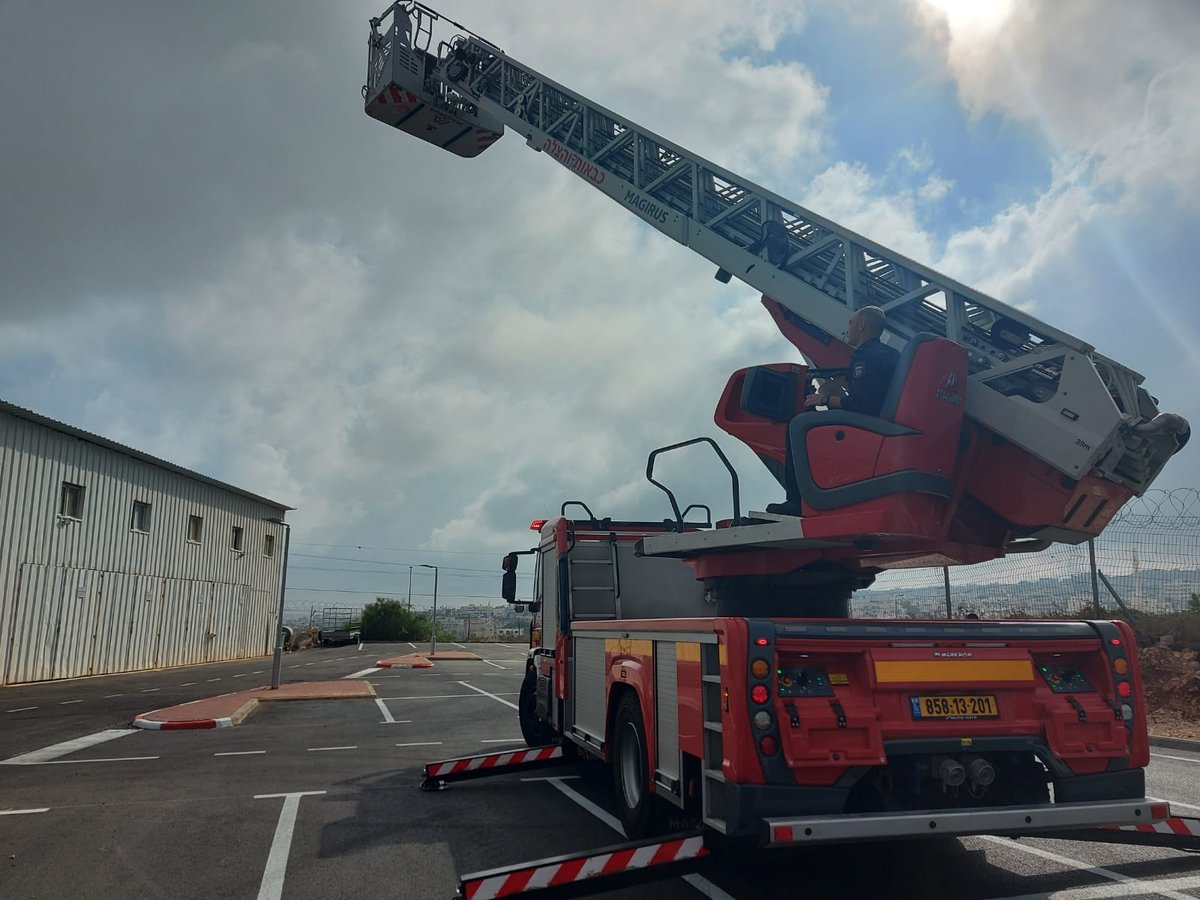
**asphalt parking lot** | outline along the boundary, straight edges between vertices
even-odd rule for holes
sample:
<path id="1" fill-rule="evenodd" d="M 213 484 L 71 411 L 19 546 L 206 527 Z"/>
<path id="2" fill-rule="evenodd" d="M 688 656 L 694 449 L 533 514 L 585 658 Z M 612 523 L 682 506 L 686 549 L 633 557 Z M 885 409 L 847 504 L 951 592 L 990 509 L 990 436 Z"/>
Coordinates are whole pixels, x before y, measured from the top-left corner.
<path id="1" fill-rule="evenodd" d="M 481 660 L 442 662 L 433 670 L 368 670 L 375 659 L 411 650 L 395 644 L 313 650 L 285 657 L 284 680 L 364 677 L 375 686 L 376 699 L 275 703 L 260 707 L 241 726 L 205 731 L 124 731 L 133 714 L 263 682 L 271 668 L 261 660 L 3 689 L 0 693 L 0 761 L 107 730 L 111 738 L 31 765 L 0 764 L 0 898 L 114 897 L 403 898 L 450 898 L 460 874 L 531 859 L 597 848 L 618 842 L 605 771 L 579 765 L 455 784 L 444 792 L 418 791 L 424 761 L 522 747 L 514 709 L 525 651 L 517 645 L 467 645 Z M 603 896 L 639 898 L 863 897 L 1000 898 L 1052 896 L 1064 900 L 1107 897 L 1155 896 L 1200 898 L 1200 855 L 1173 850 L 1032 839 L 973 838 L 964 840 L 848 846 L 710 860 L 698 874 Z M 1200 754 L 1156 749 L 1149 775 L 1151 795 L 1173 801 L 1179 814 L 1200 816 Z"/>

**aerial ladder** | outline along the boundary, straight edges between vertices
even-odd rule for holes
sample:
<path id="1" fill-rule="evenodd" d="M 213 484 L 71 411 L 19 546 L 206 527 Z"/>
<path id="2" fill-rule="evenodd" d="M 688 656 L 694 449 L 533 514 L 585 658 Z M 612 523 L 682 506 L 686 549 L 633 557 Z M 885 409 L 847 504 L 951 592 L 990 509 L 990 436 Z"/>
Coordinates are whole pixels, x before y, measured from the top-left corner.
<path id="1" fill-rule="evenodd" d="M 967 564 L 1060 543 L 1082 543 L 1100 533 L 1130 496 L 1143 494 L 1191 434 L 1185 419 L 1159 409 L 1139 373 L 1100 353 L 1090 344 L 889 249 L 683 148 L 514 60 L 494 44 L 418 2 L 395 2 L 370 23 L 364 105 L 369 116 L 468 160 L 486 152 L 508 129 L 654 228 L 712 262 L 719 282 L 740 281 L 756 289 L 781 332 L 803 355 L 806 364 L 780 363 L 743 369 L 731 376 L 715 413 L 718 426 L 748 444 L 780 482 L 792 464 L 804 498 L 801 518 L 741 511 L 737 475 L 715 442 L 701 438 L 653 451 L 646 477 L 667 493 L 677 526 L 638 541 L 637 556 L 682 558 L 706 585 L 718 615 L 767 616 L 789 607 L 794 615 L 845 617 L 851 590 L 868 585 L 879 570 L 905 566 Z M 869 305 L 886 310 L 886 343 L 902 351 L 896 375 L 879 418 L 839 411 L 800 416 L 811 381 L 845 369 L 853 351 L 840 336 L 851 313 Z M 465 896 L 503 896 L 537 887 L 575 893 L 584 881 L 652 859 L 687 867 L 708 855 L 692 834 L 467 876 L 460 887 Z M 672 492 L 653 478 L 657 455 L 703 441 L 711 443 L 732 477 L 733 517 L 709 528 L 691 526 Z M 570 761 L 573 755 L 560 746 L 521 753 L 449 760 L 426 765 L 425 790 L 440 790 L 448 781 Z M 1068 837 L 1167 843 L 1167 831 L 1196 848 L 1200 822 L 1173 816 L 1164 803 L 1146 813 L 1150 824 L 1086 830 Z M 972 820 L 962 833 L 986 833 L 987 827 Z M 452 36 L 434 39 L 448 25 Z"/>

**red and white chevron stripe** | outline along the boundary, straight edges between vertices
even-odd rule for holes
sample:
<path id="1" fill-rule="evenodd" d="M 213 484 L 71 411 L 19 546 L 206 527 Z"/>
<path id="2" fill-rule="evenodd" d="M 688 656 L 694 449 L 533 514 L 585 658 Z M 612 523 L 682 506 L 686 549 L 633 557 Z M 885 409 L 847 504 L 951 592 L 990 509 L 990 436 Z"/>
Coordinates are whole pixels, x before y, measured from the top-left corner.
<path id="1" fill-rule="evenodd" d="M 465 900 L 491 900 L 546 888 L 555 887 L 627 871 L 700 858 L 708 855 L 701 836 L 696 836 L 628 849 L 624 849 L 534 866 L 498 875 L 463 882 Z"/>
<path id="2" fill-rule="evenodd" d="M 532 762 L 538 762 L 563 757 L 563 750 L 562 746 L 557 746 L 482 755 L 425 764 L 424 771 L 426 778 L 436 778 L 442 776 L 481 769 L 501 768 L 506 766 Z"/>
<path id="3" fill-rule="evenodd" d="M 1200 837 L 1200 819 L 1177 817 L 1169 817 L 1157 823 L 1119 826 L 1106 826 L 1108 830 L 1134 831 L 1145 833 L 1171 834 Z"/>

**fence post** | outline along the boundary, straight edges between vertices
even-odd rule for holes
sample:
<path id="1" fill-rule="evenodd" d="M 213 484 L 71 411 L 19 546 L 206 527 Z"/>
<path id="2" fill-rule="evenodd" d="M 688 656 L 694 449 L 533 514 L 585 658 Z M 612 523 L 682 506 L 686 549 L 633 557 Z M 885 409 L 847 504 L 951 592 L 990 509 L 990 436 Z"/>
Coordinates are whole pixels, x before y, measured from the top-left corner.
<path id="1" fill-rule="evenodd" d="M 1098 572 L 1095 553 L 1094 538 L 1089 538 L 1088 542 L 1094 615 L 1098 618 L 1101 614 L 1099 595 Z"/>
<path id="2" fill-rule="evenodd" d="M 946 610 L 946 619 L 953 619 L 949 575 L 949 567 L 943 566 L 944 586 Z"/>

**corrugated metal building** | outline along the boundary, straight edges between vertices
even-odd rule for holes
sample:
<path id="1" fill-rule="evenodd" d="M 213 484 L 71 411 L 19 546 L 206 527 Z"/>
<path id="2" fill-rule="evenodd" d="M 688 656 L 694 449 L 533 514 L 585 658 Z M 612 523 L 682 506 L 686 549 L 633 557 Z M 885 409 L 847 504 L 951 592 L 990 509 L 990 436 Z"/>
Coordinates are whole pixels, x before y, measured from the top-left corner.
<path id="1" fill-rule="evenodd" d="M 265 655 L 273 651 L 285 526 L 263 520 L 281 520 L 291 508 L 97 436 L 0 401 L 0 685 Z"/>

